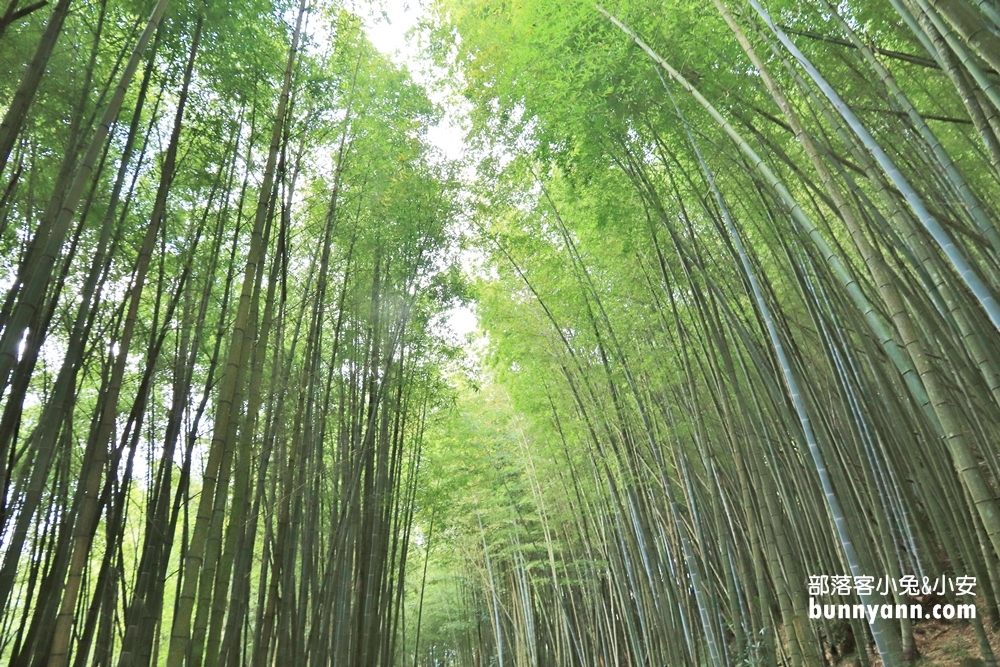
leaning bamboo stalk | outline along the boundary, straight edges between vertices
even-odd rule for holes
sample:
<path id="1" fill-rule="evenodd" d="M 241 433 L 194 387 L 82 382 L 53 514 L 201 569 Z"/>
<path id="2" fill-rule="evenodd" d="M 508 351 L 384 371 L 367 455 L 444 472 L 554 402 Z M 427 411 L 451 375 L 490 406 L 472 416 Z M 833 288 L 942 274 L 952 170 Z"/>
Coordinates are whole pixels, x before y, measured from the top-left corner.
<path id="1" fill-rule="evenodd" d="M 963 41 L 990 65 L 995 72 L 1000 72 L 1000 38 L 990 30 L 987 22 L 973 10 L 964 4 L 963 0 L 929 0 L 930 6 L 944 17 L 961 37 Z M 989 6 L 985 3 L 981 3 L 980 8 Z"/>
<path id="2" fill-rule="evenodd" d="M 950 184 L 958 193 L 963 203 L 979 229 L 989 240 L 995 252 L 1000 252 L 1000 237 L 982 204 L 972 191 L 967 181 L 959 172 L 956 166 L 938 138 L 902 90 L 891 73 L 882 65 L 871 50 L 859 37 L 856 32 L 844 19 L 829 2 L 824 1 L 824 5 L 875 72 L 930 148 L 945 173 Z"/>
<path id="3" fill-rule="evenodd" d="M 189 642 L 191 619 L 199 577 L 204 561 L 204 553 L 212 516 L 216 487 L 230 423 L 230 416 L 241 370 L 242 349 L 251 307 L 250 303 L 264 250 L 263 231 L 272 196 L 275 170 L 291 87 L 292 75 L 297 60 L 298 48 L 306 6 L 305 0 L 300 0 L 296 22 L 283 76 L 283 82 L 277 105 L 267 160 L 264 171 L 255 212 L 250 247 L 226 364 L 216 402 L 217 411 L 192 540 L 185 558 L 183 587 L 174 616 L 167 662 L 168 667 L 180 667 L 185 658 Z"/>
<path id="4" fill-rule="evenodd" d="M 80 589 L 84 567 L 89 554 L 94 529 L 99 518 L 98 489 L 107 459 L 108 441 L 112 439 L 114 426 L 118 416 L 118 401 L 121 384 L 154 243 L 161 227 L 166 219 L 166 200 L 174 175 L 182 123 L 204 18 L 199 16 L 193 37 L 170 142 L 164 162 L 153 212 L 140 249 L 127 311 L 109 390 L 104 398 L 99 429 L 88 446 L 82 466 L 80 486 L 77 491 L 82 497 L 74 531 L 73 554 L 54 631 L 47 667 L 63 667 L 67 664 L 76 599 Z"/>
<path id="5" fill-rule="evenodd" d="M 744 274 L 751 287 L 755 302 L 767 328 L 768 334 L 783 375 L 791 402 L 799 419 L 803 434 L 819 478 L 825 499 L 851 573 L 856 577 L 863 574 L 843 513 L 813 431 L 810 419 L 803 401 L 797 378 L 792 368 L 757 280 L 756 274 L 749 260 L 733 221 L 711 173 L 704 161 L 685 121 L 685 126 L 691 143 L 725 221 L 734 246 L 738 253 Z M 879 619 L 872 619 L 869 624 L 884 665 L 895 665 L 895 656 L 890 654 L 887 630 Z M 866 593 L 860 596 L 863 604 L 869 604 L 870 600 Z M 609 15 L 605 14 L 624 31 L 629 31 Z M 671 69 L 666 70 L 673 76 L 676 72 Z M 632 33 L 633 40 L 639 41 Z"/>
<path id="6" fill-rule="evenodd" d="M 28 111 L 32 103 L 69 11 L 71 0 L 59 0 L 50 16 L 32 59 L 25 70 L 19 85 L 0 125 L 0 176 L 2 176 L 9 159 L 10 153 L 28 117 Z"/>
<path id="7" fill-rule="evenodd" d="M 764 22 L 809 75 L 871 154 L 893 184 L 902 194 L 905 200 L 926 230 L 939 246 L 986 313 L 993 325 L 1000 331 L 1000 308 L 989 289 L 940 223 L 927 209 L 922 199 L 882 148 L 834 89 L 790 39 L 772 20 L 770 16 L 756 0 L 747 0 Z"/>
<path id="8" fill-rule="evenodd" d="M 0 337 L 0 391 L 6 389 L 11 374 L 17 362 L 17 349 L 25 327 L 40 307 L 50 280 L 53 268 L 60 253 L 85 187 L 93 175 L 94 168 L 111 126 L 117 117 L 128 87 L 139 64 L 146 47 L 156 31 L 170 0 L 158 0 L 143 31 L 136 44 L 117 84 L 82 160 L 66 192 L 53 195 L 62 198 L 61 204 L 52 224 L 50 232 L 36 264 L 18 293 L 17 302 L 4 325 L 3 333 Z"/>

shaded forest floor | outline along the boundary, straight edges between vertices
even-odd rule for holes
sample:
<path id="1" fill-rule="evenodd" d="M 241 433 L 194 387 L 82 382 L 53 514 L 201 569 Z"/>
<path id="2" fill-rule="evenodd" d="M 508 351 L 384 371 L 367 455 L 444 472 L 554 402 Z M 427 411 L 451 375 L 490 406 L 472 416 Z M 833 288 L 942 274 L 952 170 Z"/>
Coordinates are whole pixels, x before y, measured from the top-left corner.
<path id="1" fill-rule="evenodd" d="M 915 664 L 920 667 L 955 665 L 965 667 L 975 667 L 988 664 L 981 659 L 974 630 L 968 623 L 956 623 L 928 620 L 915 625 L 914 634 L 921 657 Z M 994 653 L 1000 652 L 1000 634 L 986 624 L 986 631 Z"/>
<path id="2" fill-rule="evenodd" d="M 921 656 L 913 663 L 914 667 L 984 667 L 988 664 L 981 658 L 974 630 L 970 624 L 935 620 L 925 620 L 914 624 L 914 637 Z M 987 624 L 986 631 L 995 655 L 1000 653 L 1000 633 Z M 837 667 L 850 667 L 860 664 L 853 653 L 837 663 Z M 872 667 L 881 667 L 882 662 L 874 652 L 870 654 Z"/>

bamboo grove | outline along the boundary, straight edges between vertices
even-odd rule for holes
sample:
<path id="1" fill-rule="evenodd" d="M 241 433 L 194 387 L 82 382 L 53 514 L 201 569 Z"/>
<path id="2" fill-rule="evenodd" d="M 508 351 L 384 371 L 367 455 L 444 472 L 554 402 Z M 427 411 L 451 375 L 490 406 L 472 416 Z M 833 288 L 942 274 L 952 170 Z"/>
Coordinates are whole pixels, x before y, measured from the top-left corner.
<path id="1" fill-rule="evenodd" d="M 430 139 L 442 111 L 407 72 L 372 46 L 360 15 L 331 1 L 3 0 L 0 24 L 0 664 L 30 667 L 265 665 L 575 667 L 997 664 L 1000 594 L 1000 7 L 992 0 L 789 1 L 783 0 L 439 0 L 423 9 L 419 39 L 467 111 L 466 160 L 448 162 Z M 943 622 L 882 614 L 836 619 L 812 613 L 819 604 L 884 607 L 975 603 L 973 617 Z M 474 300 L 482 336 L 460 350 L 446 328 L 454 306 Z M 923 587 L 810 589 L 823 577 L 923 582 Z M 926 637 L 943 634 L 965 642 L 941 663 Z M 972 600 L 936 580 L 975 577 Z"/>
<path id="2" fill-rule="evenodd" d="M 488 362 L 481 388 L 443 433 L 480 442 L 476 468 L 463 462 L 445 493 L 461 510 L 424 550 L 430 569 L 423 634 L 414 665 L 810 665 L 996 664 L 1000 543 L 1000 337 L 998 264 L 1000 8 L 990 0 L 902 0 L 792 3 L 775 0 L 512 2 L 497 0 L 441 0 L 434 15 L 438 59 L 454 73 L 471 105 L 471 141 L 480 156 L 472 227 L 483 256 L 477 288 Z M 933 581 L 943 576 L 976 576 L 976 617 L 950 624 L 968 637 L 968 650 L 940 663 L 919 655 L 928 622 L 880 614 L 846 619 L 810 616 L 810 578 L 819 575 Z M 878 605 L 961 603 L 954 588 L 905 590 L 832 590 L 820 603 Z"/>
<path id="3" fill-rule="evenodd" d="M 460 291 L 447 256 L 454 205 L 454 181 L 423 136 L 437 113 L 420 88 L 370 45 L 357 17 L 337 7 L 296 3 L 60 2 L 31 4 L 13 0 L 3 16 L 1 95 L 7 109 L 0 128 L 3 301 L 0 352 L 3 556 L 0 560 L 0 663 L 7 665 L 393 665 L 425 416 L 444 399 L 438 359 L 448 352 L 430 327 Z"/>

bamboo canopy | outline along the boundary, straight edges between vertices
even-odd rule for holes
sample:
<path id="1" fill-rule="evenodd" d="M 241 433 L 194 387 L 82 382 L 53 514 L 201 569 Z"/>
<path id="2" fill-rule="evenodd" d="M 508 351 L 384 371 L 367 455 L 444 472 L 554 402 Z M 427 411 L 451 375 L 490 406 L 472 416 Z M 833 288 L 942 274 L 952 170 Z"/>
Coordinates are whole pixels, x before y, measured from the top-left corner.
<path id="1" fill-rule="evenodd" d="M 995 0 L 710 0 L 439 0 L 411 6 L 319 1 L 3 0 L 0 20 L 0 664 L 21 667 L 636 667 L 997 665 L 1000 631 L 1000 9 Z"/>

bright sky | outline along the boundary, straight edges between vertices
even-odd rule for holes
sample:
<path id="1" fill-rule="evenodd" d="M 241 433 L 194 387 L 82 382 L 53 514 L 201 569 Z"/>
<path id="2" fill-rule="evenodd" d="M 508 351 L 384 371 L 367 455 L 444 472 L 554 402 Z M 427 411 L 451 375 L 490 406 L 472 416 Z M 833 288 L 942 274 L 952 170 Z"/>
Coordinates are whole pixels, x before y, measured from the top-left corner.
<path id="1" fill-rule="evenodd" d="M 428 130 L 428 140 L 448 160 L 460 160 L 466 152 L 465 135 L 461 125 L 467 111 L 452 89 L 444 71 L 436 67 L 420 52 L 417 36 L 409 33 L 419 20 L 426 8 L 426 0 L 374 0 L 356 10 L 359 15 L 364 17 L 369 38 L 375 47 L 393 59 L 397 64 L 408 69 L 413 79 L 425 88 L 430 99 L 444 110 L 442 121 Z M 447 318 L 447 324 L 460 341 L 477 330 L 478 322 L 475 314 L 470 308 L 461 307 L 452 309 Z"/>
<path id="2" fill-rule="evenodd" d="M 427 0 L 372 0 L 359 13 L 364 17 L 369 38 L 377 49 L 388 55 L 398 64 L 408 69 L 416 82 L 424 86 L 431 100 L 445 109 L 445 117 L 439 125 L 428 129 L 429 140 L 449 159 L 460 159 L 465 151 L 464 133 L 460 126 L 464 110 L 453 93 L 445 72 L 431 63 L 420 51 L 416 36 L 406 34 L 416 25 L 426 8 Z"/>

